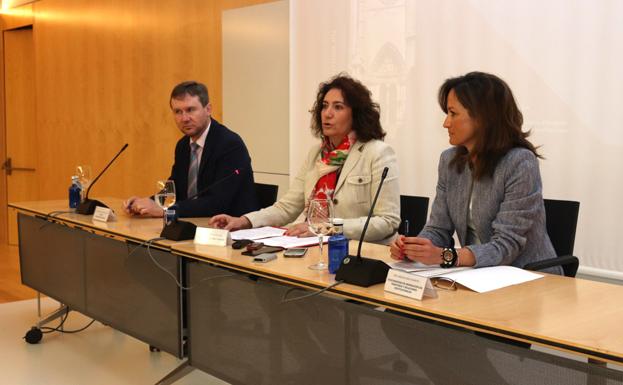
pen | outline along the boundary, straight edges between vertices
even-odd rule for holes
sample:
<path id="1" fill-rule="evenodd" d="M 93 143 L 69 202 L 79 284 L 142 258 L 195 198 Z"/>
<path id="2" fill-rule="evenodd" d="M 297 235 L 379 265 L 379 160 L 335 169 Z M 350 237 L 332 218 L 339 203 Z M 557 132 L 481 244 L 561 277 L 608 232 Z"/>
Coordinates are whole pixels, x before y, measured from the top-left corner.
<path id="1" fill-rule="evenodd" d="M 399 233 L 402 235 L 409 236 L 409 224 L 410 226 L 409 220 L 405 219 L 402 224 L 401 229 L 402 227 L 402 231 Z"/>
<path id="2" fill-rule="evenodd" d="M 405 219 L 402 223 L 400 234 L 406 236 L 410 235 L 409 234 L 409 220 L 407 219 Z M 401 255 L 402 259 L 403 260 L 408 260 L 404 254 Z"/>

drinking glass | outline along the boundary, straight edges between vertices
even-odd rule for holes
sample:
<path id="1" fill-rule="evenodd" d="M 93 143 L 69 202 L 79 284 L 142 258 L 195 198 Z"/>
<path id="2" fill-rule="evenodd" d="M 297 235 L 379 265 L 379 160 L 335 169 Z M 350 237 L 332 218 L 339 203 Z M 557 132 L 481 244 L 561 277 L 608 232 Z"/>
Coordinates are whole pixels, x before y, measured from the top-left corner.
<path id="1" fill-rule="evenodd" d="M 157 182 L 157 192 L 154 196 L 154 198 L 159 207 L 163 208 L 163 228 L 167 223 L 167 217 L 166 212 L 168 208 L 175 204 L 176 200 L 176 195 L 175 184 L 173 180 L 161 180 Z"/>
<path id="2" fill-rule="evenodd" d="M 317 270 L 323 270 L 328 268 L 328 264 L 324 262 L 323 253 L 323 237 L 330 234 L 333 228 L 332 226 L 333 210 L 332 201 L 328 199 L 314 199 L 310 201 L 307 216 L 307 221 L 310 231 L 318 236 L 320 256 L 318 263 L 309 266 L 310 269 Z"/>
<path id="3" fill-rule="evenodd" d="M 76 168 L 76 175 L 80 184 L 81 188 L 81 201 L 83 201 L 86 195 L 86 192 L 92 180 L 91 166 L 87 165 L 77 165 Z"/>

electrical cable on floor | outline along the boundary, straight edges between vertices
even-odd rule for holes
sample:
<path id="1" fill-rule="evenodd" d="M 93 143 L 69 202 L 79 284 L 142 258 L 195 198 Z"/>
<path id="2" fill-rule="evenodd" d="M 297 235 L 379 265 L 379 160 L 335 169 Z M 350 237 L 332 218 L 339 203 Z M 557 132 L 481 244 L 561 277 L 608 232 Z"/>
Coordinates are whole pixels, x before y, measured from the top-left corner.
<path id="1" fill-rule="evenodd" d="M 80 332 L 86 329 L 92 325 L 96 321 L 93 319 L 85 326 L 81 328 L 73 330 L 67 330 L 61 329 L 64 324 L 68 318 L 69 310 L 61 317 L 60 324 L 55 327 L 47 327 L 43 326 L 39 328 L 43 334 L 46 334 L 54 332 L 58 332 L 70 334 Z"/>
<path id="2" fill-rule="evenodd" d="M 69 334 L 76 333 L 80 332 L 86 329 L 92 325 L 96 320 L 94 319 L 92 319 L 87 325 L 79 329 L 71 330 L 59 330 L 60 332 Z"/>
<path id="3" fill-rule="evenodd" d="M 289 299 L 286 297 L 292 292 L 298 290 L 305 290 L 304 288 L 298 287 L 294 287 L 287 290 L 283 295 L 281 303 L 286 303 L 296 301 L 303 299 L 310 298 L 318 295 L 344 282 L 345 281 L 338 281 L 320 290 L 307 294 Z"/>
<path id="4" fill-rule="evenodd" d="M 68 311 L 62 315 L 60 323 L 55 328 L 42 326 L 38 328 L 44 333 L 44 334 L 49 333 L 56 331 L 60 331 L 66 320 L 67 320 L 69 311 Z"/>

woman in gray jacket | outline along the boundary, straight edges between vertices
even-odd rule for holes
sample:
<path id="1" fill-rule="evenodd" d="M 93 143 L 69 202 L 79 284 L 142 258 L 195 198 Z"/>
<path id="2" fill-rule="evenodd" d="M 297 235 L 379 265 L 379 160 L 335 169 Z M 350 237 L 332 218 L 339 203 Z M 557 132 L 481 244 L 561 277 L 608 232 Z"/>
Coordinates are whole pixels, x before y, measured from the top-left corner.
<path id="1" fill-rule="evenodd" d="M 537 149 L 527 139 L 529 132 L 522 132 L 523 117 L 507 84 L 496 76 L 480 72 L 474 72 L 446 80 L 439 90 L 439 104 L 447 115 L 443 125 L 448 131 L 451 148 L 442 153 L 439 164 L 437 190 L 430 217 L 425 227 L 417 237 L 398 237 L 391 246 L 391 256 L 395 259 L 407 259 L 431 265 L 438 264 L 443 267 L 511 265 L 521 267 L 530 262 L 556 257 L 556 253 L 547 234 Z M 453 235 L 455 230 L 462 248 L 454 249 Z M 560 266 L 548 270 L 561 275 Z"/>

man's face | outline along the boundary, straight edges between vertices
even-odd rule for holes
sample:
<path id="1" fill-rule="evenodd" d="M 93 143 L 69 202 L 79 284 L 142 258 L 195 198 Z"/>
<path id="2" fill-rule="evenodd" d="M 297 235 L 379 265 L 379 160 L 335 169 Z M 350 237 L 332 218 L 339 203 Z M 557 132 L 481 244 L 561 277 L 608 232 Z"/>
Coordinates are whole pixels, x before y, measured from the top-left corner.
<path id="1" fill-rule="evenodd" d="M 211 105 L 209 102 L 205 107 L 202 106 L 198 96 L 193 96 L 186 94 L 181 98 L 175 98 L 171 99 L 171 108 L 177 125 L 180 131 L 185 135 L 190 137 L 194 140 L 198 139 L 207 127 L 211 114 Z"/>

